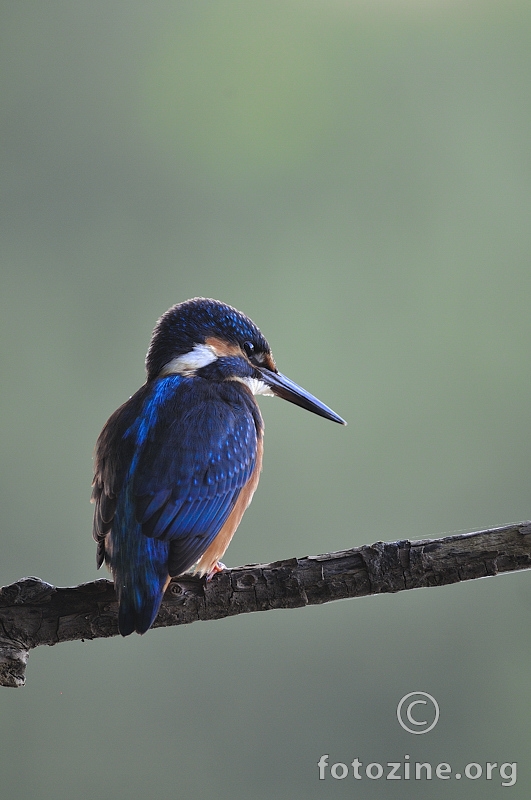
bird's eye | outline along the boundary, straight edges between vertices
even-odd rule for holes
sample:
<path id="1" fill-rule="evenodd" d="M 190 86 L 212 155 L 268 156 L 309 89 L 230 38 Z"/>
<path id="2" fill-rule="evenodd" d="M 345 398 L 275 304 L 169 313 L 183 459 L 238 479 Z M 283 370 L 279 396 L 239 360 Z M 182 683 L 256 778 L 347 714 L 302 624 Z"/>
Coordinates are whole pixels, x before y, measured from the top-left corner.
<path id="1" fill-rule="evenodd" d="M 250 358 L 254 355 L 255 349 L 255 347 L 253 343 L 249 341 L 245 341 L 247 342 L 244 342 L 243 347 L 245 354 Z"/>

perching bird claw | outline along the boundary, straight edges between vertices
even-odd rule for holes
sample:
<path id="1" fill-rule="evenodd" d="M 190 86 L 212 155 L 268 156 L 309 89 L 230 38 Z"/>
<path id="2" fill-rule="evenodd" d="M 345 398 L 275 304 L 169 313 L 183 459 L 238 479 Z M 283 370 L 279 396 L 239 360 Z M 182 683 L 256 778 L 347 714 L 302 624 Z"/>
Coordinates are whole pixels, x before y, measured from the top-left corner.
<path id="1" fill-rule="evenodd" d="M 222 561 L 217 561 L 217 562 L 206 576 L 206 582 L 210 582 L 215 575 L 224 570 L 228 568 L 226 566 Z"/>

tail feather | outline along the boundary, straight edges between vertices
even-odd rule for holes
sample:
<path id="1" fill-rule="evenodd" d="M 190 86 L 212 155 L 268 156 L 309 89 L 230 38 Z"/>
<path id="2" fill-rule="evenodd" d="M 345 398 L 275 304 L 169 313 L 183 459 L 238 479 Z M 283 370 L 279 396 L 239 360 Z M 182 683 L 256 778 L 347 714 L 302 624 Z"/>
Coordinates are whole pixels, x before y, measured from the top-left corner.
<path id="1" fill-rule="evenodd" d="M 162 586 L 160 591 L 156 596 L 152 596 L 140 598 L 132 598 L 126 591 L 122 591 L 120 599 L 118 621 L 119 632 L 124 637 L 129 635 L 135 631 L 140 634 L 143 634 L 150 628 L 158 614 L 163 596 L 164 589 Z M 140 604 L 134 601 L 140 599 Z"/>
<path id="2" fill-rule="evenodd" d="M 122 636 L 127 636 L 135 631 L 140 634 L 145 633 L 152 625 L 159 611 L 165 589 L 170 579 L 167 565 L 168 561 L 169 543 L 145 538 L 140 532 L 133 530 L 127 538 L 119 539 L 112 534 L 110 564 L 114 579 L 119 607 L 119 630 Z"/>
<path id="3" fill-rule="evenodd" d="M 165 589 L 169 581 L 168 566 L 169 543 L 156 540 L 144 536 L 129 504 L 129 496 L 127 491 L 118 503 L 115 522 L 105 541 L 105 558 L 112 572 L 119 606 L 118 630 L 122 636 L 127 636 L 135 631 L 140 634 L 145 633 L 152 625 L 159 611 Z"/>
<path id="4" fill-rule="evenodd" d="M 119 607 L 118 624 L 119 632 L 124 638 L 134 632 L 136 628 L 136 617 L 134 609 L 128 605 L 127 608 L 125 604 L 122 600 Z"/>

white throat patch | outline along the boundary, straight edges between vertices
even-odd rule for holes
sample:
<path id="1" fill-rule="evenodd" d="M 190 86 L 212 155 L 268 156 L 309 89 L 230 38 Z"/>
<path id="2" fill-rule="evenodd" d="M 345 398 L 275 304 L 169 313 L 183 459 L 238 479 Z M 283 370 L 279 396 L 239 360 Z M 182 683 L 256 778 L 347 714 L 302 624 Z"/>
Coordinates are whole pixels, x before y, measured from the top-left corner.
<path id="1" fill-rule="evenodd" d="M 196 344 L 192 350 L 188 353 L 177 357 L 166 364 L 161 372 L 161 376 L 165 376 L 173 374 L 179 374 L 187 377 L 191 377 L 200 369 L 214 362 L 219 357 L 212 346 L 204 344 Z"/>
<path id="2" fill-rule="evenodd" d="M 274 394 L 270 387 L 263 381 L 257 378 L 249 377 L 235 377 L 237 376 L 231 378 L 231 380 L 236 380 L 242 383 L 249 388 L 253 395 L 263 395 L 274 396 Z"/>

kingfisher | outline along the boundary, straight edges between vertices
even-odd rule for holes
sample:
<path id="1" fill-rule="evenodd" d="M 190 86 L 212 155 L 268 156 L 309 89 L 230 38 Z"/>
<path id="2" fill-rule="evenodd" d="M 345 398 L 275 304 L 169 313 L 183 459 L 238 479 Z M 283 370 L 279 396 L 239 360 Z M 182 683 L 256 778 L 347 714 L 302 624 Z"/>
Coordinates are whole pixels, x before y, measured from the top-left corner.
<path id="1" fill-rule="evenodd" d="M 105 562 L 113 576 L 119 606 L 118 625 L 121 636 L 145 632 L 153 625 L 170 578 L 190 574 L 209 579 L 224 567 L 221 560 L 257 487 L 262 464 L 264 423 L 255 395 L 274 395 L 339 424 L 347 424 L 339 415 L 278 371 L 269 345 L 257 326 L 245 315 L 229 305 L 200 296 L 175 305 L 160 317 L 153 332 L 145 362 L 147 377 L 142 387 L 110 416 L 98 438 L 95 450 L 92 500 L 95 504 L 93 536 L 97 544 L 97 567 Z"/>

